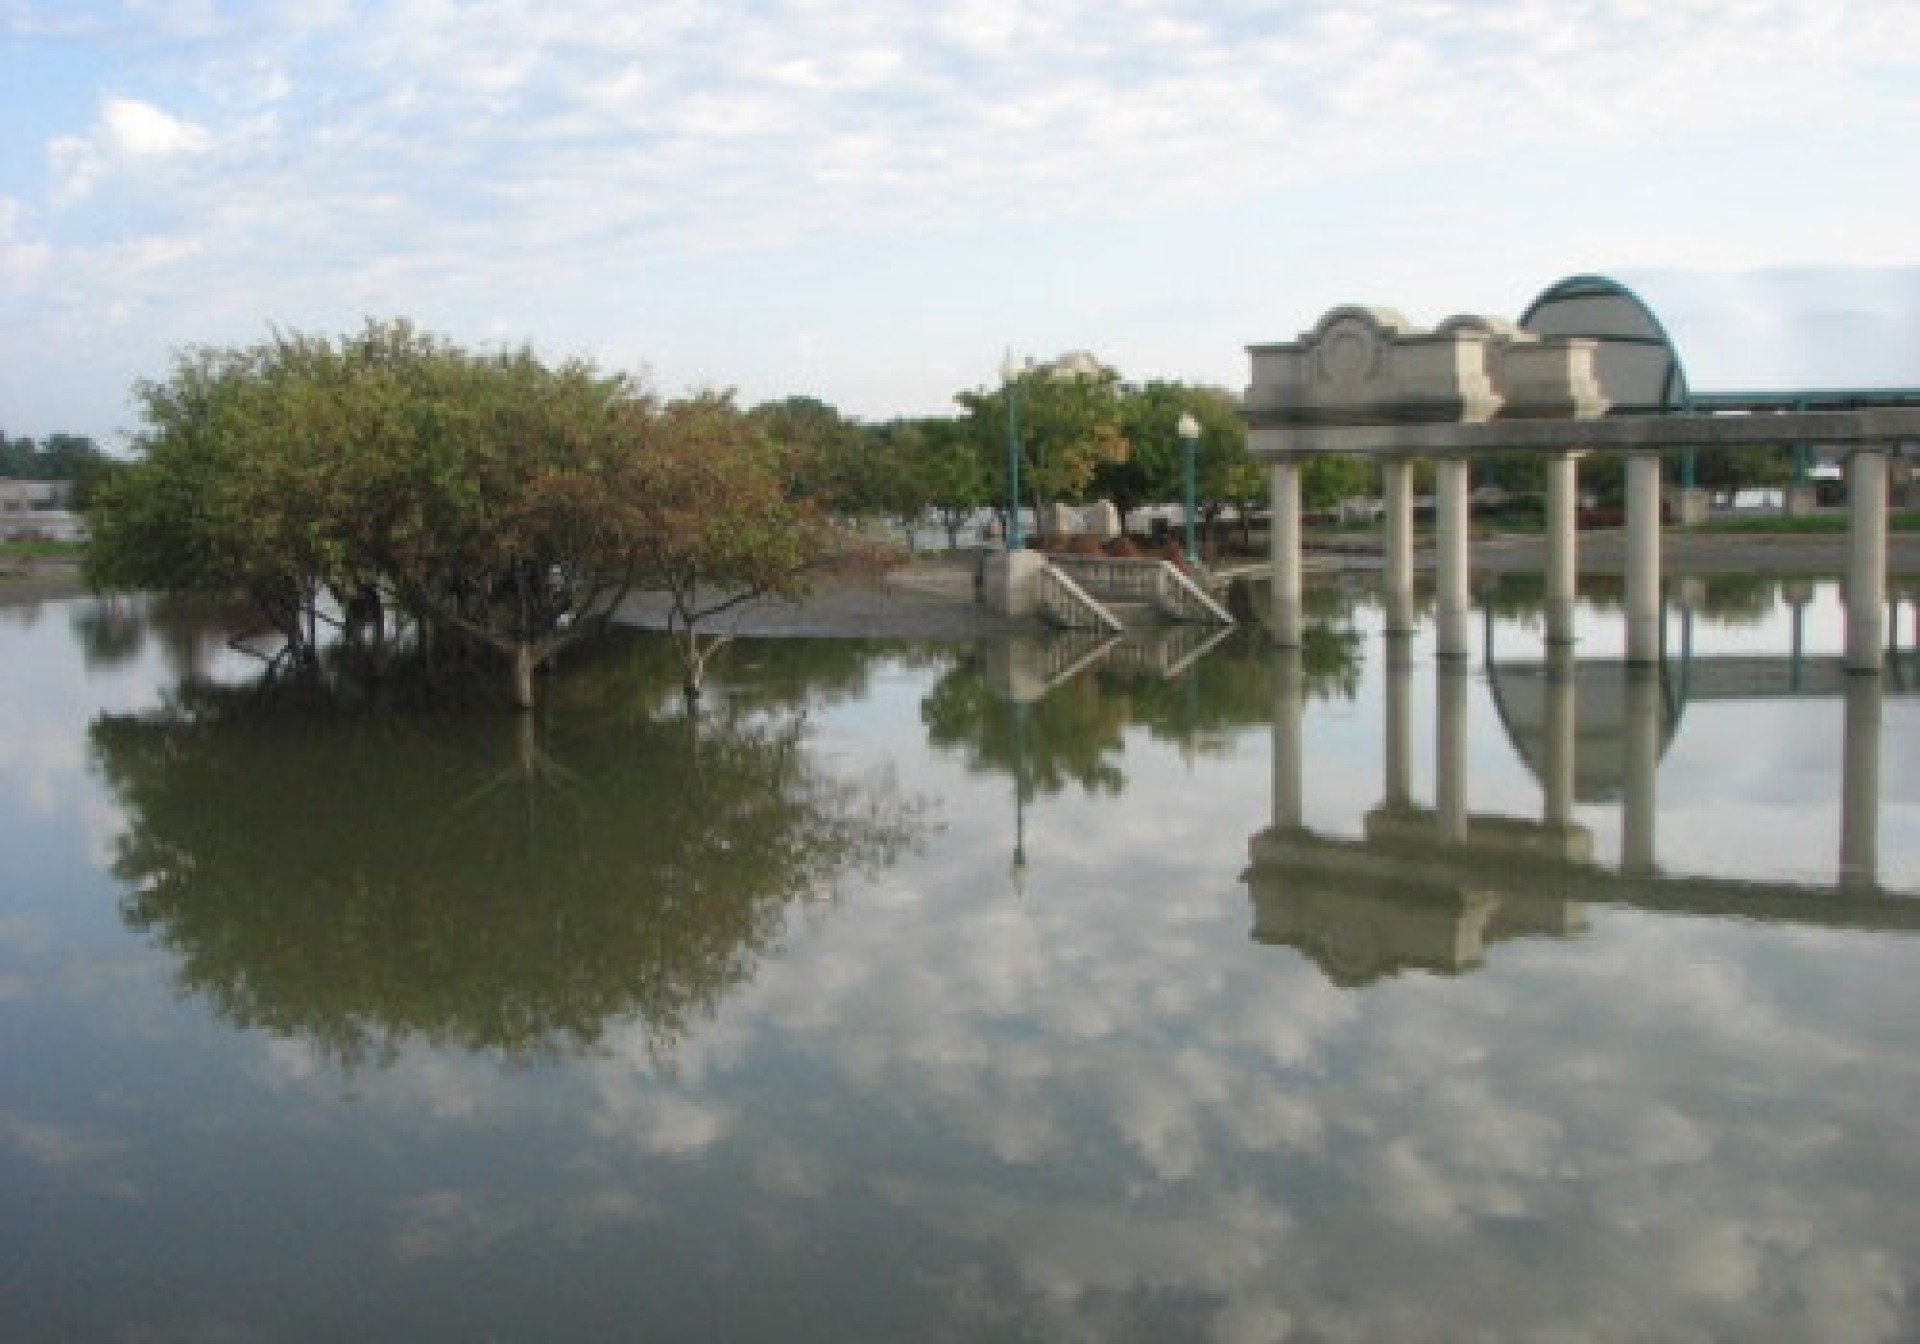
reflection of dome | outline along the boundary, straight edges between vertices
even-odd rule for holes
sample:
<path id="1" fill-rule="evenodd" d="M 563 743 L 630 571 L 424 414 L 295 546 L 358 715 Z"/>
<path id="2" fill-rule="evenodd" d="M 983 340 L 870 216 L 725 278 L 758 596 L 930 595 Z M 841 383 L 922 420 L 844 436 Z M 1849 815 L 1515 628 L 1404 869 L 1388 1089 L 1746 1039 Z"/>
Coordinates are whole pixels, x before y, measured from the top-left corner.
<path id="1" fill-rule="evenodd" d="M 1616 660 L 1571 661 L 1575 712 L 1574 789 L 1576 800 L 1585 803 L 1610 802 L 1624 795 L 1627 742 L 1630 738 L 1628 683 L 1631 671 Z M 1544 662 L 1489 661 L 1487 675 L 1490 694 L 1511 745 L 1544 788 L 1546 780 L 1549 668 Z M 1662 669 L 1659 678 L 1659 757 L 1663 756 L 1677 730 L 1683 707 Z"/>

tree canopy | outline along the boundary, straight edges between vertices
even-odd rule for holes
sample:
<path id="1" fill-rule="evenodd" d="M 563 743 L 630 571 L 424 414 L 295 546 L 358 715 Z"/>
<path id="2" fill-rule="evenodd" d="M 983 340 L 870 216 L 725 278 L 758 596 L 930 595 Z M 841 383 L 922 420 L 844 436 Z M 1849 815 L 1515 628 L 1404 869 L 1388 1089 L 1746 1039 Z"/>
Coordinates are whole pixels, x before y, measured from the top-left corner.
<path id="1" fill-rule="evenodd" d="M 506 658 L 515 703 L 531 703 L 534 672 L 564 646 L 602 628 L 635 584 L 657 584 L 674 592 L 676 615 L 690 628 L 719 603 L 800 591 L 809 572 L 841 554 L 822 508 L 792 491 L 789 461 L 726 396 L 707 394 L 669 403 L 583 360 L 549 364 L 526 348 L 474 353 L 401 322 L 374 322 L 347 338 L 280 335 L 249 348 L 189 350 L 167 376 L 138 387 L 147 426 L 136 442 L 138 460 L 103 484 L 93 510 L 89 576 L 101 588 L 243 594 L 282 641 L 283 659 L 313 665 L 324 626 L 338 626 L 378 664 L 397 637 L 491 649 Z"/>

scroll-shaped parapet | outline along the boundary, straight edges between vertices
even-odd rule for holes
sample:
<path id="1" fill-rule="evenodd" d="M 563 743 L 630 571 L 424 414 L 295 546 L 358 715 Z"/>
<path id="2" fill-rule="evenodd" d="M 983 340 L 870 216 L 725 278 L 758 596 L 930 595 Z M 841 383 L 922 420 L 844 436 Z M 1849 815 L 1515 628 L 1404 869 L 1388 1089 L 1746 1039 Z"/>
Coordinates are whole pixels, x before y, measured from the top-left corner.
<path id="1" fill-rule="evenodd" d="M 1597 342 L 1588 338 L 1538 336 L 1507 320 L 1476 315 L 1450 317 L 1436 329 L 1435 336 L 1446 337 L 1475 334 L 1486 339 L 1487 371 L 1500 402 L 1500 418 L 1593 418 L 1604 414 L 1609 404 L 1601 388 L 1596 371 Z"/>
<path id="2" fill-rule="evenodd" d="M 1430 332 L 1419 330 L 1393 309 L 1350 307 L 1332 309 L 1300 340 L 1249 347 L 1252 374 L 1245 401 L 1246 419 L 1257 428 L 1430 423 L 1474 423 L 1500 418 L 1590 418 L 1604 414 L 1608 405 L 1595 371 L 1597 342 L 1586 338 L 1537 336 L 1504 319 L 1472 315 L 1455 316 Z"/>
<path id="3" fill-rule="evenodd" d="M 1488 371 L 1488 347 L 1495 337 L 1467 325 L 1447 334 L 1422 332 L 1394 310 L 1346 306 L 1331 310 L 1299 341 L 1249 347 L 1253 372 L 1246 397 L 1247 418 L 1255 425 L 1344 425 L 1484 421 L 1498 413 L 1501 402 Z"/>

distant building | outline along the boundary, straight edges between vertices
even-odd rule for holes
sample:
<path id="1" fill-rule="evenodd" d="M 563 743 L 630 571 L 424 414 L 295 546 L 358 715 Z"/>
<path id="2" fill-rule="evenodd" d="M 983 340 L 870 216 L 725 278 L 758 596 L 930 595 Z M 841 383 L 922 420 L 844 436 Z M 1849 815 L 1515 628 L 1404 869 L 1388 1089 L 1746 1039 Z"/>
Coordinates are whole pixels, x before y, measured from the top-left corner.
<path id="1" fill-rule="evenodd" d="M 80 540 L 87 536 L 84 519 L 66 508 L 71 490 L 70 482 L 0 479 L 0 539 Z"/>

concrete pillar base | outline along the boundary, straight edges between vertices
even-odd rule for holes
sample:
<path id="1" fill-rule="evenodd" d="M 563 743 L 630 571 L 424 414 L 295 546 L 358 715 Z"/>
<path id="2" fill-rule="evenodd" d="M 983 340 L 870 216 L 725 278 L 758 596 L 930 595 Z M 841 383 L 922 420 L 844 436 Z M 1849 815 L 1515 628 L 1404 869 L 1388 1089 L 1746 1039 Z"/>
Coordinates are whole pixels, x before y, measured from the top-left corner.
<path id="1" fill-rule="evenodd" d="M 1684 527 L 1697 526 L 1707 522 L 1709 514 L 1709 494 L 1705 489 L 1680 487 L 1669 490 L 1666 500 L 1674 525 Z"/>
<path id="2" fill-rule="evenodd" d="M 1000 614 L 1015 617 L 1031 616 L 1037 611 L 1039 577 L 1046 564 L 1045 556 L 1037 552 L 1023 550 L 1011 552 L 995 552 L 987 556 L 984 563 L 982 595 L 987 607 Z"/>
<path id="3" fill-rule="evenodd" d="M 1790 485 L 1783 490 L 1783 514 L 1790 518 L 1810 516 L 1815 512 L 1817 505 L 1817 493 L 1812 485 Z"/>

